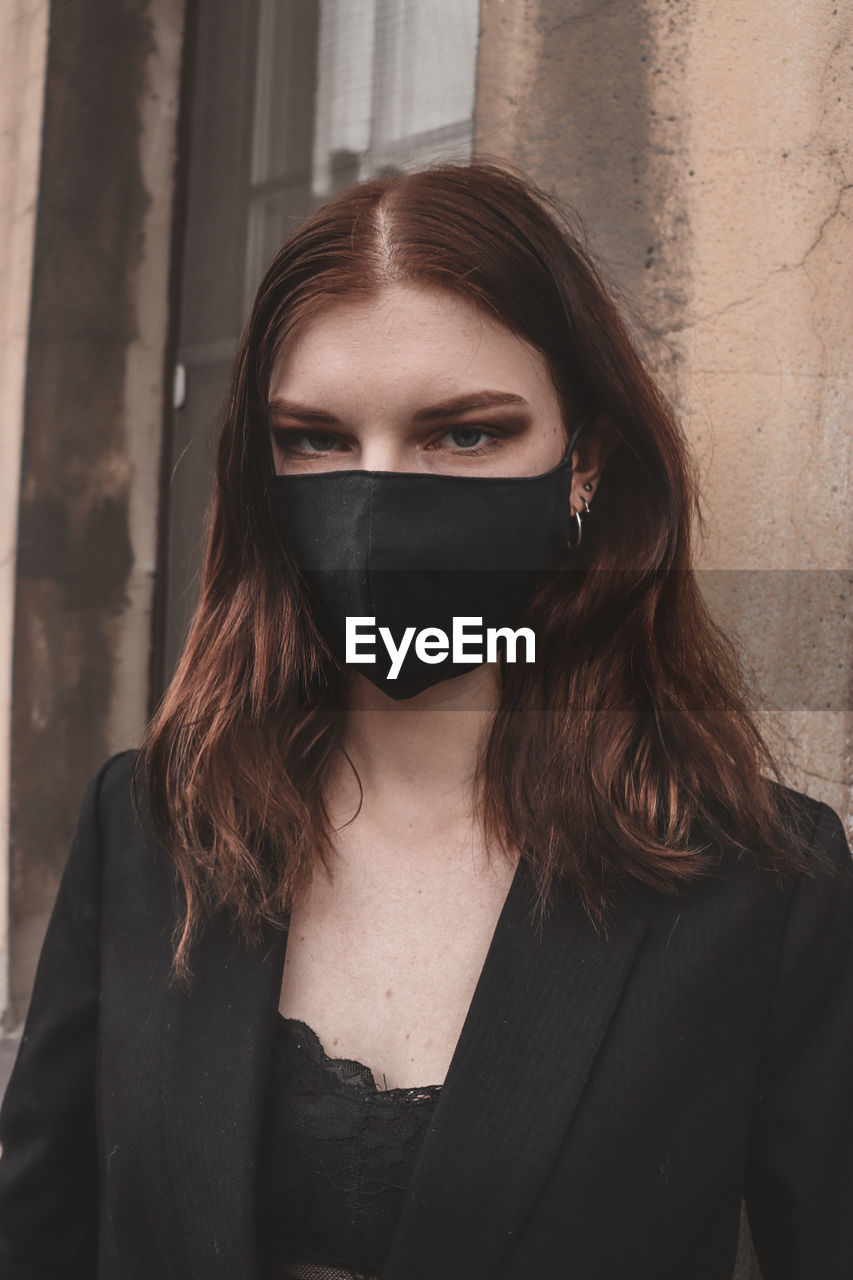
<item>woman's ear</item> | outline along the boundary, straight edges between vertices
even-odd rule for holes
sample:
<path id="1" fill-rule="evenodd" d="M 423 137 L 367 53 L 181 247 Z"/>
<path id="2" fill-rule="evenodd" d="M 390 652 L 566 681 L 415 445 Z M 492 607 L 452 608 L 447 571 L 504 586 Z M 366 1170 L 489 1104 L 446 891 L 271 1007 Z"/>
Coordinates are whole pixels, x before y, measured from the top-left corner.
<path id="1" fill-rule="evenodd" d="M 601 479 L 607 460 L 618 441 L 618 435 L 606 415 L 600 415 L 589 430 L 582 432 L 572 456 L 572 489 L 571 502 L 574 511 L 582 511 L 584 502 L 591 504 Z"/>

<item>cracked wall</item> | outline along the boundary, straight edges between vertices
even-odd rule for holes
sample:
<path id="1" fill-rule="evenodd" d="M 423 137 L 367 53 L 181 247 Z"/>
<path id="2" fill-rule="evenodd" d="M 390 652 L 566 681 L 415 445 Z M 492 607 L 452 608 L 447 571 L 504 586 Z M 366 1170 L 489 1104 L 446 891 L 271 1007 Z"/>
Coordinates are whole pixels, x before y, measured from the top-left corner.
<path id="1" fill-rule="evenodd" d="M 675 403 L 698 458 L 705 496 L 700 565 L 705 593 L 719 617 L 737 637 L 763 699 L 765 728 L 794 785 L 832 804 L 853 828 L 853 653 L 850 602 L 853 597 L 853 527 L 849 514 L 853 438 L 848 406 L 851 401 L 850 299 L 853 295 L 853 155 L 853 38 L 848 8 L 828 2 L 740 0 L 711 5 L 694 0 L 483 0 L 475 125 L 475 151 L 510 158 L 577 209 L 668 394 Z"/>

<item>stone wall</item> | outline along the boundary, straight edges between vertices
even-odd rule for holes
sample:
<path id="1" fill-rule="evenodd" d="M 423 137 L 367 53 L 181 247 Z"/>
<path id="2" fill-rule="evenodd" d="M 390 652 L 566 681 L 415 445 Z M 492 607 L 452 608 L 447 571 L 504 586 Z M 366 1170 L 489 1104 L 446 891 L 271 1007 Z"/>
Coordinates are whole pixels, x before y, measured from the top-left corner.
<path id="1" fill-rule="evenodd" d="M 6 1009 L 8 994 L 10 771 L 13 629 L 20 464 L 32 272 L 40 156 L 48 18 L 48 0 L 7 0 L 0 14 L 0 172 L 4 176 L 0 190 L 0 418 L 0 682 L 0 887 L 0 1010 Z"/>
<path id="2" fill-rule="evenodd" d="M 24 1014 L 40 946 L 86 780 L 105 756 L 138 740 L 148 712 L 148 673 L 158 542 L 159 476 L 165 398 L 178 108 L 180 96 L 183 5 L 172 0 L 64 0 L 51 6 L 43 106 L 43 131 L 20 461 L 11 733 L 11 834 L 9 995 L 4 1024 L 14 1028 Z"/>
<path id="3" fill-rule="evenodd" d="M 706 593 L 719 617 L 738 638 L 764 700 L 764 727 L 793 784 L 826 801 L 853 823 L 853 633 L 853 521 L 849 518 L 853 443 L 849 413 L 853 380 L 850 352 L 850 299 L 853 295 L 853 44 L 849 8 L 827 0 L 724 0 L 716 5 L 690 0 L 482 0 L 475 136 L 476 153 L 511 159 L 577 210 L 692 441 L 703 481 L 705 526 L 699 561 Z"/>
<path id="4" fill-rule="evenodd" d="M 793 785 L 825 800 L 853 823 L 853 526 L 849 514 L 853 457 L 850 301 L 853 296 L 853 35 L 848 9 L 829 0 L 723 0 L 715 5 L 694 0 L 482 0 L 474 151 L 512 161 L 576 209 L 691 440 L 703 476 L 705 529 L 699 562 L 706 594 L 720 619 L 736 636 L 763 699 L 765 731 Z M 735 1280 L 761 1280 L 743 1214 Z"/>

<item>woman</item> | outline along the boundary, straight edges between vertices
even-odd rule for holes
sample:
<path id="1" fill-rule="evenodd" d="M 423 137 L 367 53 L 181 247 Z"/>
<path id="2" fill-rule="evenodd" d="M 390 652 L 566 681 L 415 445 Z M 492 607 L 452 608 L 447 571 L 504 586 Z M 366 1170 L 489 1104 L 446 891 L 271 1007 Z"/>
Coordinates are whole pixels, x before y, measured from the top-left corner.
<path id="1" fill-rule="evenodd" d="M 90 784 L 44 948 L 27 1025 L 0 1119 L 0 1277 L 332 1277 L 367 1274 L 389 1280 L 570 1275 L 588 1280 L 730 1280 L 744 1196 L 765 1280 L 842 1280 L 852 1265 L 853 873 L 843 827 L 831 808 L 782 787 L 750 712 L 732 649 L 708 618 L 689 566 L 695 488 L 684 441 L 595 272 L 547 199 L 508 171 L 478 164 L 440 167 L 360 184 L 322 206 L 280 251 L 261 285 L 238 357 L 222 432 L 200 605 L 178 671 L 137 755 L 107 760 Z"/>

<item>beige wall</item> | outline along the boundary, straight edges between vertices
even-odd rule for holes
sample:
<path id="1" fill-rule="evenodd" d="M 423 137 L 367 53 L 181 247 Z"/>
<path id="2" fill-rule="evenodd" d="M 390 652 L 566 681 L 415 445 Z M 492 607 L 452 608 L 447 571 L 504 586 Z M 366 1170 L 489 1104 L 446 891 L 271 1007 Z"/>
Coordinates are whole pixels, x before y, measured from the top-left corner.
<path id="1" fill-rule="evenodd" d="M 28 329 L 37 201 L 48 16 L 48 0 L 0 0 L 0 284 L 0 1012 L 7 1006 L 8 974 L 11 690 L 18 503 Z"/>
<path id="2" fill-rule="evenodd" d="M 853 295 L 853 40 L 849 7 L 826 0 L 680 0 L 615 0 L 604 6 L 588 0 L 482 0 L 475 150 L 512 159 L 577 208 L 629 307 L 641 314 L 660 338 L 646 341 L 651 359 L 681 416 L 701 464 L 708 531 L 699 559 L 709 600 L 739 638 L 766 702 L 765 724 L 793 784 L 827 801 L 853 822 L 853 627 L 853 522 L 850 517 L 853 383 L 850 300 Z"/>
<path id="3" fill-rule="evenodd" d="M 3 506 L 6 597 L 1 603 L 6 649 L 4 675 L 14 666 L 11 706 L 0 732 L 9 795 L 1 831 L 11 834 L 4 886 L 9 885 L 7 985 L 1 1007 L 5 1030 L 18 1028 L 26 1010 L 39 951 L 86 781 L 106 755 L 137 743 L 147 716 L 159 528 L 160 463 L 169 377 L 166 372 L 171 313 L 173 221 L 182 71 L 183 3 L 161 0 L 104 7 L 99 0 L 62 0 L 51 5 L 45 58 L 43 9 L 40 46 L 20 19 L 18 42 L 5 38 L 1 58 L 20 63 L 28 48 L 34 69 L 28 82 L 21 67 L 10 84 L 32 87 L 25 117 L 30 178 L 12 168 L 16 203 L 38 215 L 29 227 L 30 259 L 13 312 L 20 334 L 13 426 L 3 446 L 16 454 L 2 470 L 15 510 Z"/>
<path id="4" fill-rule="evenodd" d="M 149 715 L 149 669 L 152 640 L 152 615 L 157 570 L 162 432 L 164 416 L 171 406 L 171 381 L 165 367 L 175 291 L 171 263 L 184 28 L 184 0 L 149 0 L 148 15 L 154 39 L 147 62 L 144 91 L 138 102 L 138 159 L 141 182 L 147 198 L 140 228 L 143 245 L 142 263 L 136 275 L 136 326 L 126 352 L 122 413 L 130 480 L 128 488 L 128 522 L 133 561 L 127 584 L 128 602 L 116 637 L 115 680 L 106 733 L 110 750 L 137 746 Z"/>
<path id="5" fill-rule="evenodd" d="M 685 118 L 683 154 L 694 171 L 681 195 L 689 229 L 691 287 L 683 318 L 671 337 L 682 363 L 681 401 L 686 427 L 703 452 L 712 529 L 703 563 L 715 568 L 759 570 L 749 576 L 714 576 L 719 597 L 740 630 L 763 685 L 779 705 L 777 727 L 789 737 L 788 751 L 797 783 L 853 819 L 851 742 L 853 535 L 850 505 L 853 456 L 851 312 L 853 293 L 853 73 L 853 34 L 849 7 L 817 0 L 774 3 L 771 16 L 762 2 L 728 3 L 702 6 L 702 18 L 688 27 L 680 83 L 667 87 L 661 109 L 674 108 L 678 89 L 692 106 Z"/>

